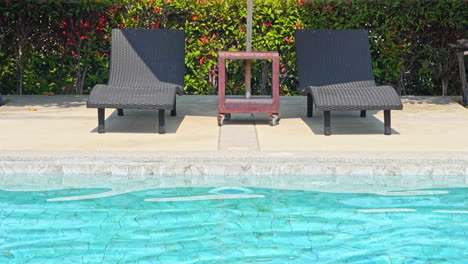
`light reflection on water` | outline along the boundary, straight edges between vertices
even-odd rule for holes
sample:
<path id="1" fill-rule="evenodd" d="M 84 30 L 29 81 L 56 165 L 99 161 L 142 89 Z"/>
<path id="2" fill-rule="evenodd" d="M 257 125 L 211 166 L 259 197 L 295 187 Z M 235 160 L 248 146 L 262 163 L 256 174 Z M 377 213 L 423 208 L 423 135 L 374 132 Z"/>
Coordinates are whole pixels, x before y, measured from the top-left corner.
<path id="1" fill-rule="evenodd" d="M 461 263 L 467 259 L 468 223 L 467 206 L 468 188 L 452 188 L 372 193 L 339 193 L 261 188 L 208 187 L 151 189 L 145 190 L 141 187 L 116 190 L 103 188 L 89 188 L 40 191 L 0 191 L 0 263 L 243 263 Z"/>

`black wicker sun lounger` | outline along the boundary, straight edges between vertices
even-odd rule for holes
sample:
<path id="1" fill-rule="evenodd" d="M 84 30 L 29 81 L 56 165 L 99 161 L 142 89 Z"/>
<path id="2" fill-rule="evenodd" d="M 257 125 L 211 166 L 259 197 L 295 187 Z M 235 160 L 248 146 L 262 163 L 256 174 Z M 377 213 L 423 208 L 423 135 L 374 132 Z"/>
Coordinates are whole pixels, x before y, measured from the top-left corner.
<path id="1" fill-rule="evenodd" d="M 176 116 L 176 94 L 183 94 L 185 63 L 185 35 L 183 30 L 130 29 L 112 29 L 112 36 L 110 73 L 108 85 L 97 84 L 91 91 L 87 104 L 87 108 L 98 108 L 98 133 L 104 133 L 104 108 L 117 108 L 119 117 L 123 115 L 123 109 L 159 109 L 159 133 L 165 133 L 165 110 L 171 110 L 171 115 Z"/>
<path id="2" fill-rule="evenodd" d="M 366 117 L 366 110 L 384 110 L 384 135 L 391 135 L 391 110 L 399 110 L 403 108 L 400 98 L 392 86 L 377 86 L 374 79 L 371 62 L 368 33 L 364 30 L 297 30 L 295 34 L 296 42 L 297 62 L 299 81 L 302 94 L 307 96 L 307 116 L 312 117 L 313 112 L 312 108 L 314 103 L 316 109 L 324 112 L 324 135 L 331 135 L 331 111 L 341 111 L 356 110 L 361 111 L 361 117 Z"/>

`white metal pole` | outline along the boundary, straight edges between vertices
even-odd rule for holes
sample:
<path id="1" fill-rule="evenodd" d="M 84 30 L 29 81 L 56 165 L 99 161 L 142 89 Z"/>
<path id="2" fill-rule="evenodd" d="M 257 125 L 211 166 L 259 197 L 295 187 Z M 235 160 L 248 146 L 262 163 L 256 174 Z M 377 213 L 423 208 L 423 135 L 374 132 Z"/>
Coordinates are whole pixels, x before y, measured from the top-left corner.
<path id="1" fill-rule="evenodd" d="M 252 28 L 253 10 L 253 0 L 248 0 L 247 7 L 247 40 L 246 51 L 248 52 L 252 51 Z"/>
<path id="2" fill-rule="evenodd" d="M 253 4 L 253 0 L 248 0 L 247 7 L 247 28 L 246 51 L 251 53 L 252 49 L 252 34 Z M 251 96 L 251 75 L 252 61 L 250 60 L 246 60 L 245 79 L 245 94 L 246 98 L 250 98 Z"/>

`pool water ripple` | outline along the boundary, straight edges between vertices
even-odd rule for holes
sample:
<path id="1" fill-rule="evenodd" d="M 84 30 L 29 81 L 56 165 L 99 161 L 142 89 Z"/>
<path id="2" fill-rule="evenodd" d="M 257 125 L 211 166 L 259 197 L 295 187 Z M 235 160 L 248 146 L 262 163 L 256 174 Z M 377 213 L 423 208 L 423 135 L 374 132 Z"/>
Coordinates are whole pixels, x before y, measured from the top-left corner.
<path id="1" fill-rule="evenodd" d="M 468 214 L 462 213 L 467 211 L 468 188 L 453 188 L 449 189 L 411 192 L 404 196 L 370 194 L 332 193 L 251 188 L 249 194 L 253 198 L 196 200 L 175 201 L 173 197 L 200 197 L 213 195 L 213 188 L 176 188 L 166 189 L 141 190 L 109 197 L 70 201 L 49 200 L 61 197 L 91 195 L 110 189 L 80 189 L 45 191 L 0 191 L 0 263 L 14 264 L 19 263 L 153 263 L 393 263 L 461 263 L 468 258 Z M 230 195 L 244 194 L 236 189 L 220 189 Z M 385 209 L 412 209 L 412 211 L 385 210 Z"/>

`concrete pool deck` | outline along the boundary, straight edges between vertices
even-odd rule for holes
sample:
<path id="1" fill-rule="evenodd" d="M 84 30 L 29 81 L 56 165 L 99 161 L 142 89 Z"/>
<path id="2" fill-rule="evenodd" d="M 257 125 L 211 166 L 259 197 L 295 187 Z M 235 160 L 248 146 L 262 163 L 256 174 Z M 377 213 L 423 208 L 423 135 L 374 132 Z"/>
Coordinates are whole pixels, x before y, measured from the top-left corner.
<path id="1" fill-rule="evenodd" d="M 368 118 L 359 118 L 359 112 L 332 112 L 332 136 L 323 136 L 323 113 L 315 112 L 314 118 L 307 118 L 305 111 L 306 97 L 281 97 L 281 125 L 273 127 L 268 124 L 267 115 L 233 114 L 232 121 L 227 121 L 223 127 L 217 127 L 217 96 L 185 96 L 178 97 L 178 117 L 166 116 L 166 135 L 157 134 L 157 111 L 127 110 L 124 117 L 118 117 L 115 110 L 106 108 L 106 134 L 97 134 L 97 109 L 86 109 L 87 96 L 6 96 L 13 101 L 0 108 L 0 174 L 26 173 L 31 172 L 68 174 L 73 173 L 130 175 L 167 174 L 235 175 L 268 174 L 308 175 L 312 174 L 331 175 L 458 175 L 457 182 L 468 183 L 468 111 L 449 97 L 403 97 L 404 111 L 392 111 L 392 122 L 393 136 L 383 136 L 383 111 L 368 111 Z"/>

